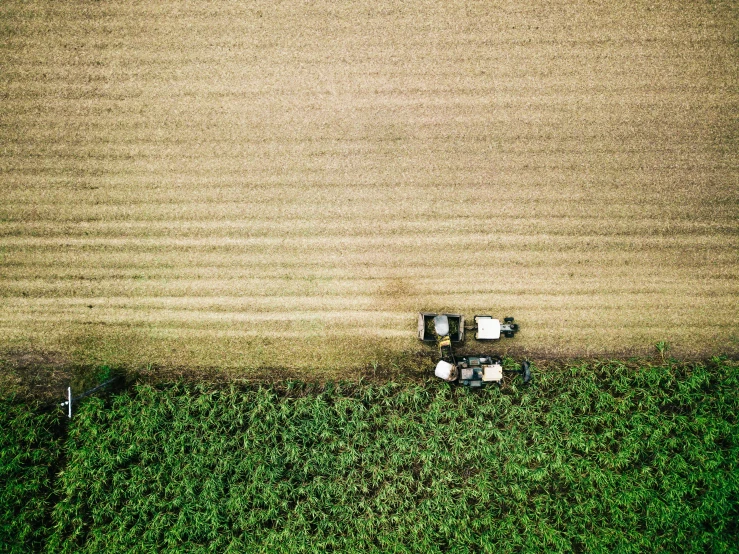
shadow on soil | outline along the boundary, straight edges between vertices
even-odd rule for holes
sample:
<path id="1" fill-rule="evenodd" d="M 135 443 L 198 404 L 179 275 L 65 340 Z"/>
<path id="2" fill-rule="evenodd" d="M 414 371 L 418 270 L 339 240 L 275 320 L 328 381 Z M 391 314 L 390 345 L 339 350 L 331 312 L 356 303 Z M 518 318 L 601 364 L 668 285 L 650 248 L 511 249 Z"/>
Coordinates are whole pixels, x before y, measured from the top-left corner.
<path id="1" fill-rule="evenodd" d="M 149 365 L 142 367 L 74 364 L 57 352 L 25 351 L 9 351 L 0 356 L 0 385 L 4 396 L 13 396 L 22 401 L 26 400 L 49 404 L 64 401 L 67 397 L 67 387 L 71 386 L 74 398 L 106 382 L 112 381 L 102 392 L 108 393 L 124 390 L 136 384 L 164 385 L 177 382 L 200 383 L 216 387 L 234 384 L 256 384 L 261 383 L 274 385 L 297 381 L 322 387 L 331 382 L 398 383 L 421 383 L 432 377 L 439 354 L 431 347 L 423 346 L 415 351 L 398 352 L 389 350 L 378 350 L 370 363 L 342 371 L 313 368 L 294 369 L 282 367 L 240 368 L 207 368 Z M 612 359 L 636 368 L 645 363 L 658 364 L 665 362 L 665 352 L 656 351 L 650 356 L 634 352 L 609 357 L 567 356 L 554 356 L 547 353 L 508 349 L 504 353 L 491 348 L 478 348 L 472 349 L 461 347 L 456 350 L 457 355 L 491 354 L 502 355 L 508 363 L 514 365 L 526 359 L 531 361 L 536 372 L 555 371 L 581 364 L 600 364 Z M 708 361 L 713 353 L 703 356 L 667 357 L 675 362 Z M 731 360 L 739 360 L 737 353 L 724 355 Z"/>

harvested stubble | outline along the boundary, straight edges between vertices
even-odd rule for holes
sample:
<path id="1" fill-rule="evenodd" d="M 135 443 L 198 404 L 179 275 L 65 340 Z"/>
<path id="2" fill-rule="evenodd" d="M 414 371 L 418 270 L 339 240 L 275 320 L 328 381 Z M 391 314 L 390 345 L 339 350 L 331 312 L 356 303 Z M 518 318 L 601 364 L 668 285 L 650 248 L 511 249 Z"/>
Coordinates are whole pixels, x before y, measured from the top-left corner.
<path id="1" fill-rule="evenodd" d="M 738 348 L 737 125 L 736 3 L 634 2 L 512 2 L 503 6 L 464 2 L 352 3 L 287 1 L 257 8 L 242 2 L 58 3 L 8 1 L 0 6 L 3 59 L 0 168 L 0 344 L 6 348 L 54 351 L 74 362 L 218 366 L 289 366 L 336 371 L 368 364 L 382 348 L 397 352 L 415 348 L 415 313 L 420 310 L 515 315 L 524 327 L 515 344 L 528 353 L 571 355 L 643 350 L 664 339 L 681 355 Z"/>

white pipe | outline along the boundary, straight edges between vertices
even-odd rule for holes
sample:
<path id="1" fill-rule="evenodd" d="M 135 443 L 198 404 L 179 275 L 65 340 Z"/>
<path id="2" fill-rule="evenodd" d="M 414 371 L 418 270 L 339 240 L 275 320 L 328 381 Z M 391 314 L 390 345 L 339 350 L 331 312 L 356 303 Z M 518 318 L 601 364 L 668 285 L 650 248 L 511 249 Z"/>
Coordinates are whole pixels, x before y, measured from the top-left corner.
<path id="1" fill-rule="evenodd" d="M 68 418 L 70 418 L 71 420 L 72 412 L 72 398 L 71 387 L 72 386 L 68 387 Z"/>

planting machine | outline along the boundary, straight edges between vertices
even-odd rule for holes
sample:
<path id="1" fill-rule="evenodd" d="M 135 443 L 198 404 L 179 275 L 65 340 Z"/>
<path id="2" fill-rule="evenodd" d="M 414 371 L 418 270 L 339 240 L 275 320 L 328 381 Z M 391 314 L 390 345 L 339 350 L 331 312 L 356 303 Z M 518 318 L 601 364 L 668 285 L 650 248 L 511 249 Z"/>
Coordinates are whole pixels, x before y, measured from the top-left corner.
<path id="1" fill-rule="evenodd" d="M 475 388 L 482 387 L 492 383 L 502 383 L 504 374 L 515 373 L 522 375 L 524 383 L 530 382 L 531 376 L 529 361 L 522 362 L 520 371 L 503 369 L 501 358 L 496 356 L 480 355 L 458 357 L 454 355 L 452 344 L 464 342 L 465 331 L 475 331 L 475 339 L 482 341 L 498 340 L 502 337 L 513 338 L 520 328 L 511 317 L 505 317 L 503 322 L 490 316 L 475 316 L 473 326 L 465 327 L 465 317 L 457 314 L 420 313 L 418 317 L 418 338 L 425 342 L 436 342 L 441 358 L 435 369 L 435 376 L 447 381 Z"/>

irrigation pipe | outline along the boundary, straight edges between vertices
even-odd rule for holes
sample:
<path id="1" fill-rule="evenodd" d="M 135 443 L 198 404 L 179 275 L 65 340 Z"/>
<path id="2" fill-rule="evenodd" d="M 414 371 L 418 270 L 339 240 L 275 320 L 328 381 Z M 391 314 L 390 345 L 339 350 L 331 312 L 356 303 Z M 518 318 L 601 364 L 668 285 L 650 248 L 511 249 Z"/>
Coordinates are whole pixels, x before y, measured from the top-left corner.
<path id="1" fill-rule="evenodd" d="M 101 384 L 85 392 L 74 398 L 72 398 L 71 391 L 71 387 L 68 387 L 68 400 L 60 404 L 60 407 L 68 406 L 68 417 L 71 418 L 72 412 L 72 403 L 81 399 L 91 394 L 108 385 L 118 379 L 118 375 Z"/>

